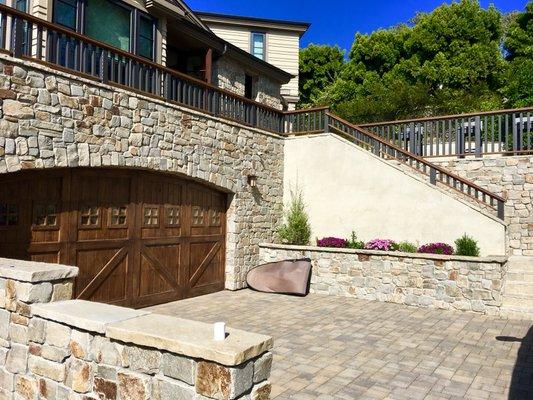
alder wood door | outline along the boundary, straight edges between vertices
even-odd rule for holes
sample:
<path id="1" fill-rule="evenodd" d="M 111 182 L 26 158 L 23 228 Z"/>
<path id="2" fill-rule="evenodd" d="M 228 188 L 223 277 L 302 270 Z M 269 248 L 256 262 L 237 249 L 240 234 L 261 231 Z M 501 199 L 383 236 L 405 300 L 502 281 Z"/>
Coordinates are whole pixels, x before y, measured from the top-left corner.
<path id="1" fill-rule="evenodd" d="M 0 177 L 0 184 L 4 190 L 0 191 L 0 256 L 76 265 L 81 269 L 75 285 L 75 296 L 79 298 L 133 307 L 141 307 L 222 290 L 224 285 L 226 195 L 196 183 L 162 174 L 136 171 L 103 169 L 66 169 L 64 170 L 23 172 Z"/>

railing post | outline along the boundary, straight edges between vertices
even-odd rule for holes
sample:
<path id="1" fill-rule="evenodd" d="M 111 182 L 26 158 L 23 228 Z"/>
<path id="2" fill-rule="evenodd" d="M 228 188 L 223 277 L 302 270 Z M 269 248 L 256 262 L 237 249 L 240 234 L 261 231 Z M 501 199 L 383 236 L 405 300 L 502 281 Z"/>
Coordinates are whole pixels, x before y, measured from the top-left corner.
<path id="1" fill-rule="evenodd" d="M 458 158 L 464 158 L 465 148 L 465 139 L 464 124 L 462 120 L 455 119 L 456 129 L 456 154 Z"/>
<path id="2" fill-rule="evenodd" d="M 505 215 L 504 210 L 504 205 L 505 205 L 504 201 L 498 200 L 497 209 L 497 214 L 499 219 L 504 220 Z"/>
<path id="3" fill-rule="evenodd" d="M 109 62 L 106 50 L 102 50 L 100 64 L 100 78 L 103 83 L 107 83 L 108 81 L 108 72 Z"/>
<path id="4" fill-rule="evenodd" d="M 13 17 L 12 30 L 12 34 L 11 51 L 14 57 L 21 57 L 23 54 L 24 32 L 23 21 L 17 17 Z"/>
<path id="5" fill-rule="evenodd" d="M 517 121 L 516 116 L 515 118 L 515 113 L 512 113 L 511 116 L 512 125 L 513 143 L 513 147 L 514 155 L 517 155 L 521 148 L 519 130 L 519 125 L 521 125 L 521 118 Z"/>
<path id="6" fill-rule="evenodd" d="M 482 144 L 481 135 L 481 121 L 480 116 L 476 116 L 475 119 L 475 128 L 474 126 L 475 132 L 475 147 L 476 145 L 475 152 L 475 156 L 477 157 L 481 157 Z"/>
<path id="7" fill-rule="evenodd" d="M 416 140 L 415 129 L 415 125 L 414 123 L 410 123 L 409 128 L 409 150 L 412 154 L 416 154 Z"/>
<path id="8" fill-rule="evenodd" d="M 324 125 L 324 132 L 327 133 L 329 132 L 329 114 L 329 109 L 325 109 L 324 112 L 324 117 L 323 121 Z"/>
<path id="9" fill-rule="evenodd" d="M 437 181 L 436 176 L 437 175 L 436 172 L 437 172 L 435 168 L 434 167 L 430 167 L 430 183 L 434 185 L 436 185 Z"/>

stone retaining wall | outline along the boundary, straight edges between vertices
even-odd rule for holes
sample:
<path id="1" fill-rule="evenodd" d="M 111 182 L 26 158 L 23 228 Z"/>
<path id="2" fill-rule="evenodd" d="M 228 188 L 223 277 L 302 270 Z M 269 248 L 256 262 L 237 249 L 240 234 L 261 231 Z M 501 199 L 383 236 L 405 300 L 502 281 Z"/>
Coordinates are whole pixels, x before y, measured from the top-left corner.
<path id="1" fill-rule="evenodd" d="M 222 342 L 212 341 L 212 325 L 120 307 L 77 300 L 61 300 L 70 298 L 73 278 L 77 275 L 77 268 L 48 264 L 0 259 L 0 382 L 0 399 L 95 400 L 171 400 L 230 399 L 269 400 L 271 388 L 269 378 L 272 360 L 270 337 L 228 328 L 228 337 Z"/>
<path id="2" fill-rule="evenodd" d="M 226 287 L 230 289 L 243 288 L 248 267 L 257 264 L 257 244 L 271 239 L 282 214 L 283 180 L 283 139 L 275 135 L 200 113 L 155 99 L 48 68 L 41 65 L 0 55 L 0 173 L 14 172 L 23 169 L 98 167 L 140 168 L 177 174 L 207 183 L 231 194 L 229 199 L 226 266 Z M 248 174 L 257 176 L 257 187 L 251 188 L 247 183 Z"/>
<path id="3" fill-rule="evenodd" d="M 456 159 L 443 161 L 431 160 L 435 163 L 460 176 L 465 178 L 494 193 L 502 196 L 507 200 L 505 204 L 505 220 L 508 224 L 507 233 L 507 246 L 509 254 L 533 256 L 533 156 L 488 156 L 481 158 L 474 158 Z"/>
<path id="4" fill-rule="evenodd" d="M 374 251 L 266 244 L 260 244 L 260 258 L 263 263 L 281 260 L 306 257 L 312 260 L 312 269 L 311 292 L 390 302 L 415 306 L 476 312 L 491 315 L 498 315 L 502 302 L 502 289 L 506 271 L 506 257 L 481 258 Z"/>

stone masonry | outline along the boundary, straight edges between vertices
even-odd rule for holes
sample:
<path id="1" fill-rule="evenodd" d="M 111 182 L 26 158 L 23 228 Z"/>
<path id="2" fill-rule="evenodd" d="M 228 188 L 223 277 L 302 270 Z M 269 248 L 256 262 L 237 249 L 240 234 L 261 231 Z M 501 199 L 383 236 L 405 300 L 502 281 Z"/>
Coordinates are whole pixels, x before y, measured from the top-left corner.
<path id="1" fill-rule="evenodd" d="M 77 268 L 49 264 L 0 259 L 0 321 L 0 399 L 19 400 L 43 399 L 54 400 L 189 400 L 216 399 L 269 400 L 271 387 L 268 380 L 272 362 L 272 338 L 229 328 L 227 338 L 222 342 L 212 341 L 212 325 L 114 306 L 77 300 L 69 300 L 73 279 L 77 274 Z"/>
<path id="2" fill-rule="evenodd" d="M 533 256 L 533 156 L 511 156 L 507 157 L 495 156 L 481 158 L 475 159 L 457 159 L 435 162 L 446 169 L 470 180 L 482 187 L 505 198 L 505 221 L 508 225 L 507 232 L 507 246 L 509 254 Z"/>
<path id="3" fill-rule="evenodd" d="M 502 289 L 506 271 L 506 257 L 481 258 L 359 250 L 265 244 L 260 244 L 260 258 L 263 263 L 287 259 L 310 258 L 312 263 L 311 293 L 326 294 L 397 303 L 415 306 L 443 309 L 454 309 L 492 315 L 499 315 L 502 299 Z"/>
<path id="4" fill-rule="evenodd" d="M 47 168 L 104 167 L 139 168 L 174 173 L 212 185 L 228 193 L 229 200 L 226 265 L 226 288 L 235 289 L 244 287 L 246 271 L 258 261 L 257 244 L 271 239 L 282 214 L 283 140 L 278 136 L 166 103 L 159 99 L 144 96 L 64 73 L 36 64 L 19 61 L 3 54 L 0 58 L 0 173 L 14 172 L 22 169 Z M 247 183 L 247 175 L 257 175 L 257 187 L 251 188 Z"/>

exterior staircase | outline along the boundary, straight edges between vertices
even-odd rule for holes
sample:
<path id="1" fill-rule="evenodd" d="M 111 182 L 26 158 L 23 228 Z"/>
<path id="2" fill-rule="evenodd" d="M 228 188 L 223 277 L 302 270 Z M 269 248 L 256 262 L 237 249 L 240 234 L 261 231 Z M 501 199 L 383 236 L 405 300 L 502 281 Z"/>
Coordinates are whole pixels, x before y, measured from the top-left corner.
<path id="1" fill-rule="evenodd" d="M 508 262 L 508 268 L 503 290 L 503 298 L 501 312 L 502 316 L 511 318 L 526 319 L 533 319 L 533 257 L 519 256 L 510 256 Z"/>

